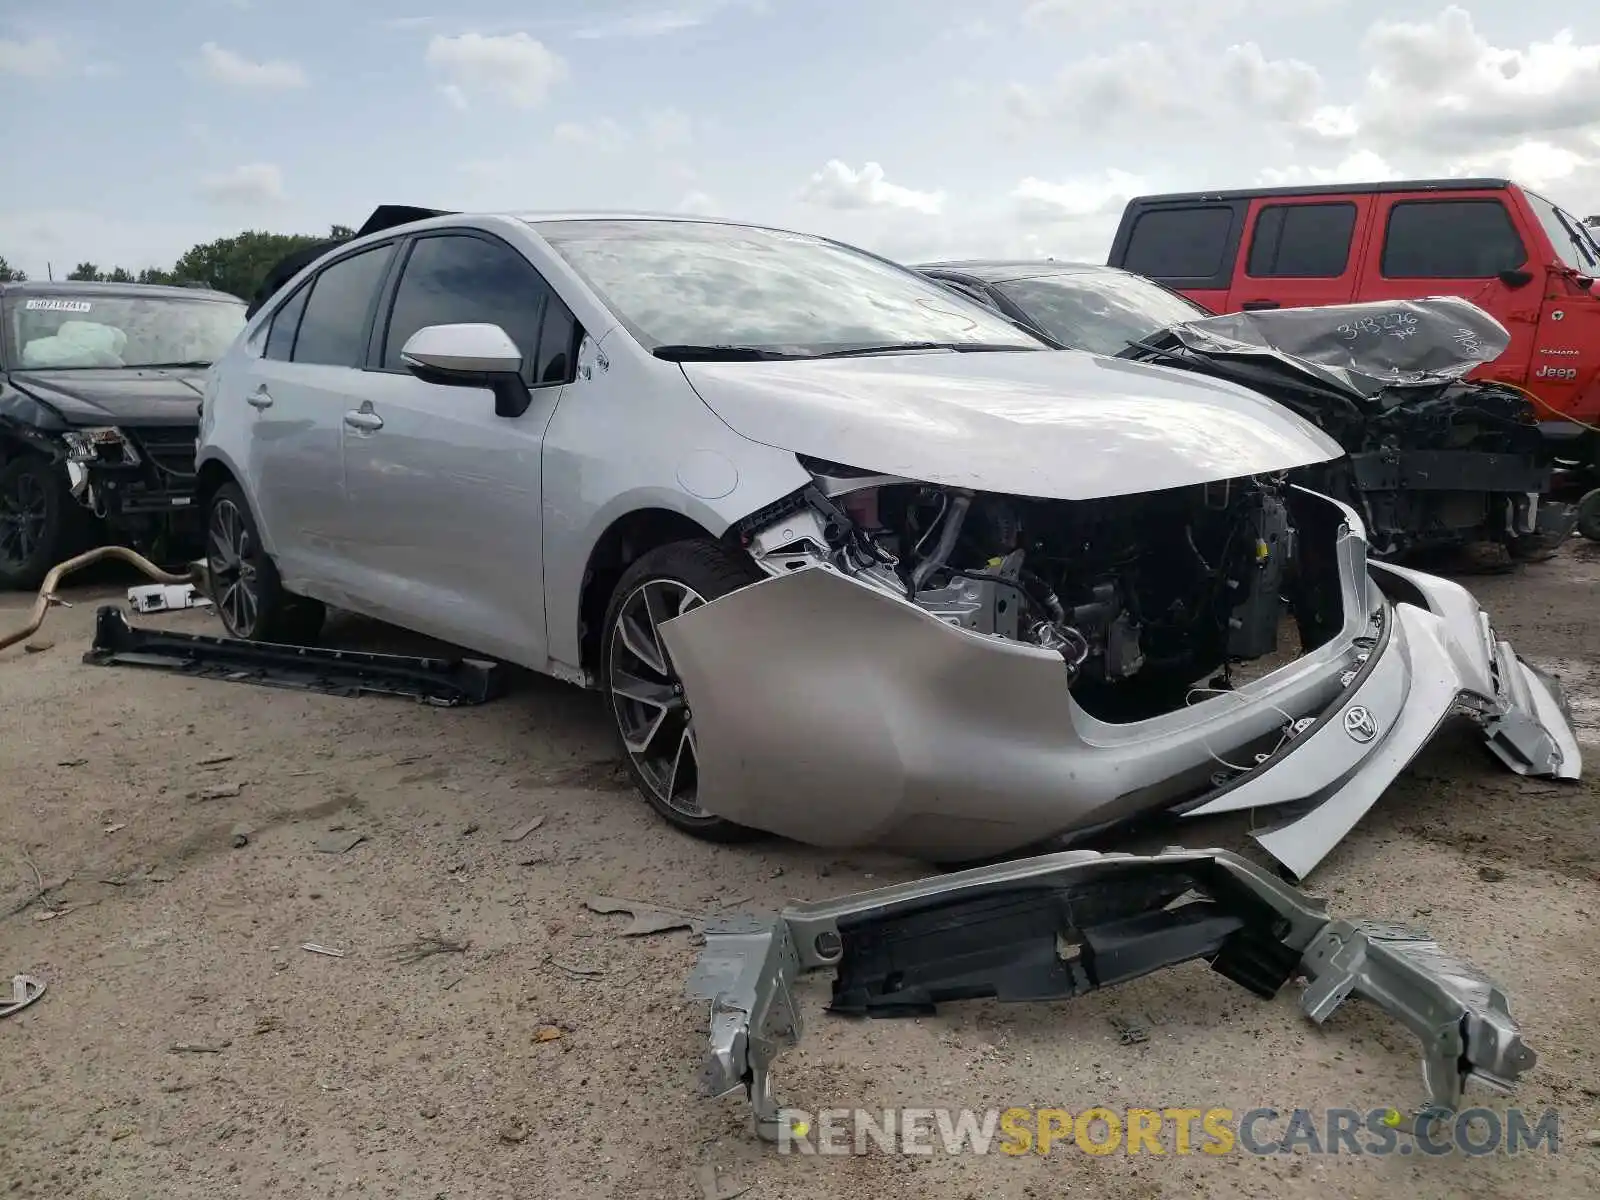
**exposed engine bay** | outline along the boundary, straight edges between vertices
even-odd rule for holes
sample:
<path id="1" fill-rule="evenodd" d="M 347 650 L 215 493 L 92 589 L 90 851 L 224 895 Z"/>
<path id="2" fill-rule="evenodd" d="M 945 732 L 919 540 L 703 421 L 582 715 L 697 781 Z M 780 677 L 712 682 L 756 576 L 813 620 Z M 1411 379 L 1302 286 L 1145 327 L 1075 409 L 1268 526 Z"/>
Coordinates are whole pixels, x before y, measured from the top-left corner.
<path id="1" fill-rule="evenodd" d="M 1297 552 L 1288 487 L 1279 479 L 1255 478 L 1085 501 L 1041 500 L 928 485 L 806 459 L 817 482 L 782 506 L 752 515 L 739 530 L 746 547 L 764 570 L 774 575 L 822 563 L 913 602 L 942 620 L 974 633 L 1039 646 L 1060 653 L 1074 694 L 1085 709 L 1107 720 L 1135 720 L 1180 706 L 1195 692 L 1226 688 L 1229 665 L 1276 652 Z"/>

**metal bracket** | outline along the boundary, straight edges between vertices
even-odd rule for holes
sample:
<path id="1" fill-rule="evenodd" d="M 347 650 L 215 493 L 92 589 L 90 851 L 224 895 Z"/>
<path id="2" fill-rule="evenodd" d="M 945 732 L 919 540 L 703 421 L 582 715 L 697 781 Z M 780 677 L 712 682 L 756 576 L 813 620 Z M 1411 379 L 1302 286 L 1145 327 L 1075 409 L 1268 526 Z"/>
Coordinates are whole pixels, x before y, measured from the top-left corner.
<path id="1" fill-rule="evenodd" d="M 1331 919 L 1320 901 L 1226 850 L 1172 850 L 1149 856 L 1072 851 L 996 864 L 813 904 L 793 904 L 778 915 L 740 915 L 707 922 L 705 947 L 687 985 L 688 998 L 711 1001 L 709 1050 L 701 1077 L 703 1091 L 717 1098 L 743 1086 L 762 1140 L 778 1141 L 782 1121 L 770 1078 L 774 1059 L 802 1036 L 793 983 L 805 971 L 836 968 L 833 1010 L 884 1017 L 926 1013 L 945 1000 L 981 998 L 1021 1001 L 1064 999 L 1197 958 L 1258 996 L 1270 997 L 1297 972 L 1310 980 L 1301 1008 L 1320 1025 L 1352 994 L 1378 1005 L 1421 1038 L 1427 1109 L 1454 1111 L 1469 1080 L 1506 1093 L 1537 1060 L 1512 1019 L 1504 992 L 1477 969 L 1447 953 L 1425 933 L 1379 922 Z"/>
<path id="2" fill-rule="evenodd" d="M 706 945 L 687 984 L 687 997 L 712 1001 L 710 1048 L 701 1076 L 703 1090 L 712 1097 L 721 1097 L 742 1085 L 754 1111 L 758 1135 L 767 1141 L 778 1141 L 778 1106 L 772 1091 L 770 1067 L 780 1052 L 798 1043 L 803 1029 L 791 985 L 802 969 L 786 923 L 744 915 L 709 921 L 705 927 Z"/>
<path id="3" fill-rule="evenodd" d="M 410 697 L 439 706 L 483 703 L 497 696 L 504 686 L 504 670 L 499 663 L 474 659 L 449 659 L 286 645 L 181 633 L 129 625 L 121 608 L 109 605 L 98 608 L 93 644 L 83 657 L 87 664 L 105 666 L 132 666 L 169 670 L 193 676 L 347 696 L 371 693 Z"/>
<path id="4" fill-rule="evenodd" d="M 1312 980 L 1301 1000 L 1302 1012 L 1320 1025 L 1352 994 L 1373 1002 L 1411 1030 L 1422 1042 L 1422 1069 L 1430 1110 L 1454 1111 L 1470 1079 L 1505 1095 L 1512 1091 L 1518 1078 L 1536 1064 L 1537 1054 L 1523 1043 L 1503 990 L 1475 967 L 1451 955 L 1426 934 L 1403 926 L 1377 922 L 1337 920 L 1330 922 L 1303 955 L 1302 966 Z"/>

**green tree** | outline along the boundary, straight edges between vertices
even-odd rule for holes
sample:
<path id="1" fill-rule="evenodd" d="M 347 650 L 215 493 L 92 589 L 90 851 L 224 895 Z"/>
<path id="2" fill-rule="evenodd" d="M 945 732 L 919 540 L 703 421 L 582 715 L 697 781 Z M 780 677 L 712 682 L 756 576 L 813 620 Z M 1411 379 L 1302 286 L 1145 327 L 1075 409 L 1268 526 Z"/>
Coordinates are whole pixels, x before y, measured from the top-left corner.
<path id="1" fill-rule="evenodd" d="M 7 260 L 0 255 L 0 282 L 26 282 L 27 276 L 25 272 L 19 269 L 11 267 Z"/>
<path id="2" fill-rule="evenodd" d="M 126 269 L 118 266 L 103 276 L 105 281 L 116 283 L 130 283 L 135 282 L 135 276 Z"/>
<path id="3" fill-rule="evenodd" d="M 354 234 L 348 227 L 333 226 L 328 237 L 302 234 L 279 234 L 256 230 L 194 246 L 179 259 L 170 274 L 173 282 L 198 283 L 246 299 L 252 298 L 272 267 L 289 254 L 327 240 L 342 240 Z"/>
<path id="4" fill-rule="evenodd" d="M 77 265 L 65 278 L 70 281 L 99 281 L 104 278 L 95 263 L 83 262 Z"/>

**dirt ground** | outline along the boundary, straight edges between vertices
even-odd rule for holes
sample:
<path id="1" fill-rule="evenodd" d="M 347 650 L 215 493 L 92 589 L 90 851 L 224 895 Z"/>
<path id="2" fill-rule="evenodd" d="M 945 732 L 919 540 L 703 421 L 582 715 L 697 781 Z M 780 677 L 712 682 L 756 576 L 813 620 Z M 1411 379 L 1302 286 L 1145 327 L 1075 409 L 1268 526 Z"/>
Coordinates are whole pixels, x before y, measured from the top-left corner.
<path id="1" fill-rule="evenodd" d="M 1495 1110 L 1559 1111 L 1560 1151 L 1432 1157 L 1083 1154 L 1069 1143 L 1049 1155 L 785 1156 L 753 1140 L 742 1101 L 696 1094 L 708 1014 L 681 994 L 697 950 L 689 931 L 624 939 L 625 918 L 592 913 L 583 901 L 599 893 L 712 912 L 834 896 L 927 873 L 913 863 L 773 843 L 716 848 L 673 833 L 621 783 L 596 697 L 537 678 L 483 708 L 437 709 L 385 698 L 344 699 L 82 664 L 96 608 L 132 581 L 113 579 L 74 594 L 37 637 L 48 648 L 0 652 L 0 914 L 49 893 L 0 921 L 0 982 L 20 971 L 48 982 L 40 1002 L 0 1023 L 0 1194 L 45 1197 L 701 1197 L 708 1166 L 722 1194 L 777 1197 L 1268 1197 L 1578 1197 L 1600 1191 L 1600 977 L 1593 968 L 1600 900 L 1600 622 L 1593 610 L 1600 554 L 1583 544 L 1519 574 L 1469 580 L 1514 646 L 1568 683 L 1591 764 L 1589 782 L 1571 787 L 1522 780 L 1499 768 L 1465 730 L 1439 739 L 1309 881 L 1337 912 L 1419 923 L 1500 978 L 1540 1062 L 1513 1099 L 1475 1098 Z M 1376 1012 L 1351 1003 L 1319 1030 L 1299 1015 L 1294 987 L 1266 1003 L 1194 964 L 1065 1005 L 950 1004 L 933 1019 L 860 1022 L 826 1016 L 827 978 L 808 979 L 801 993 L 807 1038 L 777 1065 L 779 1099 L 798 1108 L 1134 1107 L 1371 1109 L 1421 1098 L 1415 1040 Z M 1155 840 L 1247 848 L 1242 821 L 1215 820 Z M 467 945 L 406 963 L 403 945 L 431 934 Z M 393 632 L 350 620 L 338 635 L 367 646 Z M 1121 1045 L 1113 1017 L 1145 1022 L 1148 1041 Z M 208 613 L 159 618 L 184 630 L 217 631 Z M 23 598 L 0 598 L 0 630 L 21 619 Z M 318 846 L 344 832 L 364 839 L 342 854 Z M 538 815 L 545 823 L 518 842 L 506 838 Z"/>

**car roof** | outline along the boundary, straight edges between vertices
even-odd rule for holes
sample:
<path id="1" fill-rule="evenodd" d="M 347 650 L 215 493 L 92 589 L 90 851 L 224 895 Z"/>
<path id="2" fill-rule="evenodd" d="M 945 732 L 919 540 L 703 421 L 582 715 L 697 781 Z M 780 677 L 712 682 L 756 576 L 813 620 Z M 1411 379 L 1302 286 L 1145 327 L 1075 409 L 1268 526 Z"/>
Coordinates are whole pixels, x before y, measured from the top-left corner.
<path id="1" fill-rule="evenodd" d="M 142 298 L 160 297 L 190 299 L 201 299 L 242 305 L 244 301 L 234 295 L 209 288 L 178 285 L 166 285 L 117 282 L 28 280 L 24 282 L 0 282 L 0 293 L 7 294 L 52 296 L 73 295 Z"/>
<path id="2" fill-rule="evenodd" d="M 1156 194 L 1137 196 L 1128 201 L 1129 207 L 1187 201 L 1250 199 L 1264 197 L 1291 197 L 1315 195 L 1382 194 L 1398 192 L 1430 191 L 1501 190 L 1514 186 L 1514 181 L 1504 178 L 1473 177 L 1469 178 L 1420 179 L 1252 188 Z"/>
<path id="3" fill-rule="evenodd" d="M 921 272 L 944 272 L 963 275 L 990 283 L 1068 274 L 1111 273 L 1122 274 L 1120 270 L 1101 264 L 1070 261 L 981 259 L 916 264 L 912 269 Z"/>

